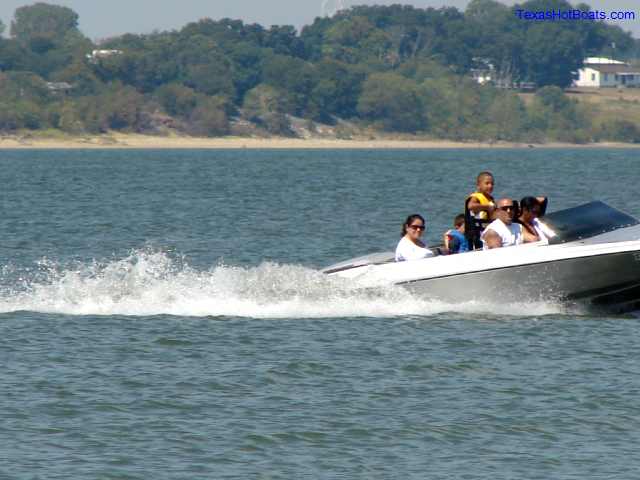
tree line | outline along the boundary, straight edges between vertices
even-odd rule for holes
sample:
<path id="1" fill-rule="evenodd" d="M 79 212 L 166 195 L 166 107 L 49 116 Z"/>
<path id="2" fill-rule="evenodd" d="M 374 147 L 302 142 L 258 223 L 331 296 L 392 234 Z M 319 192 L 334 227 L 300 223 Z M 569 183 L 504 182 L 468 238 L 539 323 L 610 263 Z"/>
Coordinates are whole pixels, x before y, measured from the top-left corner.
<path id="1" fill-rule="evenodd" d="M 576 142 L 603 140 L 640 141 L 640 130 L 634 122 L 619 121 L 605 125 L 595 124 L 589 111 L 562 93 L 585 56 L 611 55 L 614 46 L 616 57 L 637 57 L 640 43 L 619 27 L 598 21 L 532 22 L 517 19 L 514 10 L 589 9 L 585 4 L 574 6 L 564 0 L 532 0 L 510 7 L 493 0 L 473 0 L 463 12 L 451 7 L 422 9 L 404 5 L 352 7 L 329 18 L 318 18 L 299 32 L 293 26 L 262 26 L 229 19 L 203 19 L 176 30 L 143 35 L 125 34 L 96 45 L 78 30 L 78 14 L 66 7 L 40 3 L 16 9 L 8 38 L 0 38 L 0 132 L 54 128 L 74 134 L 105 132 L 111 130 L 156 133 L 168 128 L 199 136 L 228 135 L 239 118 L 274 135 L 291 135 L 290 116 L 331 124 L 344 120 L 385 132 L 419 134 L 459 140 L 565 141 Z M 538 87 L 533 100 L 526 103 L 515 92 L 479 84 L 470 78 L 472 68 L 490 65 L 493 75 L 511 84 L 527 82 Z"/>

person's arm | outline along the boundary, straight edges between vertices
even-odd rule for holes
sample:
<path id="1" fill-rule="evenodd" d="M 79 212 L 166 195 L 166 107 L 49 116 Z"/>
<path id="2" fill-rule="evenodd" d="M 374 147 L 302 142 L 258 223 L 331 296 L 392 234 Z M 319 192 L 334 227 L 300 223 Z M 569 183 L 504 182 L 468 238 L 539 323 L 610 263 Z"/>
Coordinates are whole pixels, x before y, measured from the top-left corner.
<path id="1" fill-rule="evenodd" d="M 482 238 L 484 239 L 486 245 L 488 249 L 498 248 L 502 247 L 502 239 L 498 233 L 491 229 L 485 231 Z"/>
<path id="2" fill-rule="evenodd" d="M 539 196 L 535 199 L 539 202 L 540 206 L 540 213 L 539 217 L 543 217 L 545 215 L 548 204 L 548 198 L 545 196 Z"/>
<path id="3" fill-rule="evenodd" d="M 492 213 L 495 209 L 493 203 L 486 205 L 482 205 L 475 197 L 471 197 L 468 202 L 467 206 L 469 210 L 475 214 L 479 213 L 479 212 L 483 211 L 487 212 L 488 216 L 490 217 Z"/>
<path id="4" fill-rule="evenodd" d="M 460 249 L 460 241 L 455 237 L 451 237 L 449 243 L 449 251 L 455 253 L 457 253 Z"/>
<path id="5" fill-rule="evenodd" d="M 449 235 L 451 231 L 452 230 L 449 230 L 444 233 L 443 238 L 443 245 L 444 245 L 443 249 L 446 254 L 448 254 L 451 252 L 450 245 L 450 239 Z"/>
<path id="6" fill-rule="evenodd" d="M 399 262 L 407 260 L 404 258 L 403 251 L 403 244 L 402 239 L 398 244 L 396 248 L 395 255 L 395 262 Z"/>
<path id="7" fill-rule="evenodd" d="M 547 239 L 555 237 L 556 235 L 555 231 L 554 231 L 547 225 L 543 222 L 538 219 L 536 219 L 536 220 L 538 227 L 547 238 Z"/>
<path id="8" fill-rule="evenodd" d="M 443 241 L 444 247 L 448 249 L 449 247 L 449 238 L 450 230 L 448 230 L 444 233 L 443 237 Z"/>

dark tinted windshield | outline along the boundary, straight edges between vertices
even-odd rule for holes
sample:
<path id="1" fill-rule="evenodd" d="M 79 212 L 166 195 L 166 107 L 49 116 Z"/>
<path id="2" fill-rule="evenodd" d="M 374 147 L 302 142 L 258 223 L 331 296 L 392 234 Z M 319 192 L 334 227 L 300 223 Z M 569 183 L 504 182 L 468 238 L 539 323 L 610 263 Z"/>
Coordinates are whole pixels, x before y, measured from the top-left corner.
<path id="1" fill-rule="evenodd" d="M 636 225 L 640 222 L 636 219 L 599 201 L 596 201 L 579 206 L 551 213 L 542 218 L 543 222 L 548 225 L 559 235 L 549 241 L 552 243 L 562 243 L 586 238 L 632 225 Z"/>

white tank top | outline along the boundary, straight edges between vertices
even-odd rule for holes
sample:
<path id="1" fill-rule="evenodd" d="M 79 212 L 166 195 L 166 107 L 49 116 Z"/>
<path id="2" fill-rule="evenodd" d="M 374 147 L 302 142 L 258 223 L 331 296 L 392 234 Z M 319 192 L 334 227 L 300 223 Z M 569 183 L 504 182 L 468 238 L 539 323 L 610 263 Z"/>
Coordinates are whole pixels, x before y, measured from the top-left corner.
<path id="1" fill-rule="evenodd" d="M 484 239 L 485 234 L 488 230 L 492 230 L 498 234 L 502 241 L 502 247 L 518 245 L 523 243 L 522 229 L 522 225 L 515 223 L 507 225 L 499 219 L 495 219 L 492 223 L 488 225 L 482 233 L 481 237 L 483 244 L 483 250 L 487 250 L 488 248 Z"/>
<path id="2" fill-rule="evenodd" d="M 420 247 L 404 237 L 402 237 L 397 246 L 395 254 L 395 260 L 397 261 L 416 260 L 424 258 L 433 256 L 433 252 L 427 248 Z"/>

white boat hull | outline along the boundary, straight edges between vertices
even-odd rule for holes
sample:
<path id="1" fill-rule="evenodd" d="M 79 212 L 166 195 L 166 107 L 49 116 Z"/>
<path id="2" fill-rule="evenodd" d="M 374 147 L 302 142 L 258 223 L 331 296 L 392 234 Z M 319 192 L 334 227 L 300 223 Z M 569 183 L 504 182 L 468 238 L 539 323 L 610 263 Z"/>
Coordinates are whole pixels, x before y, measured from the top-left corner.
<path id="1" fill-rule="evenodd" d="M 554 245 L 532 244 L 453 255 L 443 255 L 410 262 L 391 262 L 382 254 L 372 257 L 379 261 L 367 262 L 367 257 L 362 257 L 351 264 L 347 262 L 325 269 L 326 273 L 356 280 L 364 286 L 401 285 L 422 297 L 455 304 L 466 301 L 515 302 L 550 301 L 580 302 L 590 306 L 620 312 L 638 309 L 640 305 L 640 224 L 584 240 Z M 621 237 L 635 240 L 619 241 Z"/>

